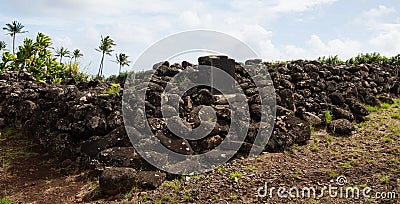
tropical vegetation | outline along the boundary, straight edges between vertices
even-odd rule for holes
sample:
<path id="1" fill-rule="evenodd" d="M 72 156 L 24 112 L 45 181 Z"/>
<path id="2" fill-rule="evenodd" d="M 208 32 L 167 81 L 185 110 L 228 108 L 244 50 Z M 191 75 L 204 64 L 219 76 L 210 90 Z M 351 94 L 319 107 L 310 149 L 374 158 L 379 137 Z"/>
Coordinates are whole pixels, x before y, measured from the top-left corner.
<path id="1" fill-rule="evenodd" d="M 63 46 L 56 48 L 52 48 L 52 39 L 48 36 L 40 32 L 38 32 L 35 39 L 25 38 L 22 44 L 18 46 L 16 44 L 16 35 L 28 32 L 29 31 L 24 30 L 25 26 L 15 20 L 11 23 L 7 23 L 3 28 L 12 38 L 12 49 L 8 50 L 7 45 L 5 41 L 0 40 L 0 74 L 7 71 L 18 71 L 25 70 L 30 73 L 38 80 L 56 84 L 61 83 L 63 79 L 70 78 L 75 78 L 77 82 L 86 81 L 90 78 L 87 74 L 82 72 L 82 68 L 78 60 L 80 58 L 84 56 L 80 49 L 75 49 L 71 51 L 67 48 Z M 109 36 L 101 37 L 100 46 L 95 50 L 102 54 L 99 69 L 97 76 L 91 78 L 103 79 L 104 60 L 106 55 L 111 55 L 113 51 L 113 47 L 116 45 L 113 39 Z M 116 62 L 119 66 L 119 75 L 121 80 L 127 78 L 121 73 L 121 69 L 125 66 L 129 66 L 130 62 L 128 59 L 129 56 L 123 53 L 116 54 Z"/>

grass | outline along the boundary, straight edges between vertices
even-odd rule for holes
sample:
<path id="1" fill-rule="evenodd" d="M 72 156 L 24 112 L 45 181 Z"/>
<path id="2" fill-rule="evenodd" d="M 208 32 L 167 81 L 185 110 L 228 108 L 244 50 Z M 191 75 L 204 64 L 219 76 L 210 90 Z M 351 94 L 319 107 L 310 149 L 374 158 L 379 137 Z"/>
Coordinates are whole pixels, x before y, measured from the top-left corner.
<path id="1" fill-rule="evenodd" d="M 314 152 L 319 152 L 320 150 L 317 143 L 314 142 L 311 148 L 311 151 Z"/>
<path id="2" fill-rule="evenodd" d="M 315 138 L 312 142 L 311 151 L 314 152 L 319 152 L 320 150 L 319 146 L 318 145 L 318 140 L 316 139 Z"/>
<path id="3" fill-rule="evenodd" d="M 164 186 L 173 188 L 175 191 L 180 191 L 182 188 L 183 187 L 178 184 L 178 181 L 165 181 L 163 184 Z"/>
<path id="4" fill-rule="evenodd" d="M 164 195 L 163 194 L 162 201 L 164 201 L 168 202 L 172 200 L 172 197 L 169 195 Z"/>
<path id="5" fill-rule="evenodd" d="M 130 200 L 132 197 L 133 196 L 132 191 L 130 191 L 126 193 L 125 192 L 124 197 L 125 199 Z"/>
<path id="6" fill-rule="evenodd" d="M 332 170 L 331 169 L 328 173 L 329 177 L 333 179 L 338 177 L 340 175 Z"/>
<path id="7" fill-rule="evenodd" d="M 292 152 L 290 151 L 292 150 L 286 149 L 283 151 L 283 154 L 287 156 L 291 156 Z"/>
<path id="8" fill-rule="evenodd" d="M 13 128 L 7 128 L 5 131 L 5 135 L 7 136 L 11 136 L 15 134 L 15 129 Z"/>
<path id="9" fill-rule="evenodd" d="M 390 116 L 394 119 L 400 119 L 400 113 L 395 113 Z"/>
<path id="10" fill-rule="evenodd" d="M 325 122 L 326 124 L 330 124 L 333 119 L 333 118 L 332 114 L 330 110 L 326 110 L 325 112 L 324 110 Z"/>
<path id="11" fill-rule="evenodd" d="M 392 138 L 388 137 L 384 137 L 384 142 L 388 143 L 392 143 L 393 142 Z"/>
<path id="12" fill-rule="evenodd" d="M 98 196 L 102 194 L 102 191 L 100 187 L 96 187 L 94 191 L 94 196 Z"/>
<path id="13" fill-rule="evenodd" d="M 366 106 L 370 113 L 371 112 L 375 112 L 379 111 L 379 107 L 377 106 L 372 106 L 368 105 Z"/>
<path id="14" fill-rule="evenodd" d="M 233 193 L 230 194 L 230 199 L 234 200 L 238 199 L 238 195 L 237 195 Z"/>
<path id="15" fill-rule="evenodd" d="M 303 173 L 299 170 L 297 170 L 293 173 L 292 174 L 291 176 L 296 179 L 299 179 L 299 176 Z"/>
<path id="16" fill-rule="evenodd" d="M 147 195 L 143 195 L 141 198 L 142 201 L 145 202 L 148 200 Z"/>
<path id="17" fill-rule="evenodd" d="M 366 106 L 369 111 L 372 112 L 376 112 L 387 109 L 391 107 L 391 105 L 387 103 L 383 103 L 379 106 L 372 106 L 368 105 Z"/>
<path id="18" fill-rule="evenodd" d="M 185 193 L 182 197 L 185 201 L 189 201 L 190 200 L 190 196 L 186 194 Z"/>
<path id="19" fill-rule="evenodd" d="M 236 181 L 237 182 L 243 177 L 243 173 L 241 172 L 236 171 L 231 173 L 230 172 L 230 177 Z"/>
<path id="20" fill-rule="evenodd" d="M 223 166 L 219 166 L 217 169 L 218 173 L 223 174 L 224 168 Z"/>
<path id="21" fill-rule="evenodd" d="M 380 179 L 382 183 L 386 184 L 389 183 L 390 180 L 388 176 L 382 176 L 384 177 L 380 177 L 382 178 Z"/>
<path id="22" fill-rule="evenodd" d="M 26 158 L 30 158 L 29 157 L 38 155 L 38 153 L 32 152 L 27 152 L 23 150 L 20 150 L 16 153 L 23 156 Z"/>
<path id="23" fill-rule="evenodd" d="M 0 200 L 0 204 L 10 204 L 11 203 L 11 199 L 9 197 L 5 197 L 1 199 Z"/>
<path id="24" fill-rule="evenodd" d="M 326 143 L 329 145 L 331 145 L 333 137 L 334 136 L 332 136 L 328 134 L 324 137 L 326 138 Z"/>
<path id="25" fill-rule="evenodd" d="M 258 171 L 258 169 L 255 165 L 251 165 L 246 168 L 246 169 L 254 173 Z"/>
<path id="26" fill-rule="evenodd" d="M 352 168 L 350 161 L 346 162 L 339 162 L 340 166 L 345 169 L 349 169 Z"/>
<path id="27" fill-rule="evenodd" d="M 380 107 L 382 109 L 388 109 L 391 105 L 387 103 L 382 103 Z"/>
<path id="28" fill-rule="evenodd" d="M 315 128 L 312 122 L 310 122 L 309 125 L 312 136 L 313 135 L 315 131 Z"/>

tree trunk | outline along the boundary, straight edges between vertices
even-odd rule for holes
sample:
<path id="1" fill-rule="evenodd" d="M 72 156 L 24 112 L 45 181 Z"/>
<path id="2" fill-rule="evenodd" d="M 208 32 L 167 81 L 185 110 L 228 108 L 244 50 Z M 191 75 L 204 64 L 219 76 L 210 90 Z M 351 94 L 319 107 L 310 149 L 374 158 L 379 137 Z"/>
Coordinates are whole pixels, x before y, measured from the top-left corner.
<path id="1" fill-rule="evenodd" d="M 13 35 L 13 55 L 15 55 L 15 32 Z"/>
<path id="2" fill-rule="evenodd" d="M 103 64 L 104 58 L 104 54 L 105 54 L 103 51 L 101 61 L 99 69 L 98 76 L 99 78 L 102 74 Z"/>
<path id="3" fill-rule="evenodd" d="M 122 66 L 120 63 L 119 72 L 119 76 L 121 74 L 121 70 Z"/>

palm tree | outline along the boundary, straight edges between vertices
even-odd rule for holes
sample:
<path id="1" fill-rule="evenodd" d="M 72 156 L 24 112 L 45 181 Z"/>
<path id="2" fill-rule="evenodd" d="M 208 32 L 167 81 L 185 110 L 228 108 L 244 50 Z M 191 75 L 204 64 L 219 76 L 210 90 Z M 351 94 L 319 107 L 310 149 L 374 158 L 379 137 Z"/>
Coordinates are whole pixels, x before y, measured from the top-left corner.
<path id="1" fill-rule="evenodd" d="M 13 39 L 13 54 L 15 54 L 15 38 L 16 34 L 21 33 L 25 33 L 29 31 L 23 31 L 21 30 L 25 27 L 22 24 L 16 21 L 13 21 L 11 24 L 7 23 L 5 28 L 4 26 L 3 29 L 4 30 L 6 30 L 10 33 L 8 33 Z"/>
<path id="2" fill-rule="evenodd" d="M 60 65 L 62 62 L 62 58 L 64 57 L 68 57 L 70 55 L 70 51 L 62 46 L 61 47 L 55 50 L 56 54 L 55 56 L 60 57 Z"/>
<path id="3" fill-rule="evenodd" d="M 116 45 L 112 39 L 111 40 L 110 36 L 106 36 L 104 39 L 102 35 L 101 38 L 101 40 L 99 48 L 95 50 L 102 53 L 102 56 L 98 73 L 98 77 L 102 76 L 104 61 L 105 54 L 110 55 L 111 57 L 112 47 Z"/>
<path id="4" fill-rule="evenodd" d="M 129 66 L 129 63 L 132 62 L 128 60 L 129 56 L 127 56 L 127 55 L 123 53 L 120 53 L 115 55 L 116 56 L 116 60 L 113 62 L 117 62 L 115 63 L 119 64 L 119 74 L 121 74 L 121 68 L 124 66 Z"/>
<path id="5" fill-rule="evenodd" d="M 75 63 L 77 59 L 83 56 L 83 55 L 80 51 L 79 49 L 75 49 L 72 54 L 72 57 L 74 60 Z"/>
<path id="6" fill-rule="evenodd" d="M 0 41 L 0 51 L 5 49 L 7 45 L 4 41 Z"/>

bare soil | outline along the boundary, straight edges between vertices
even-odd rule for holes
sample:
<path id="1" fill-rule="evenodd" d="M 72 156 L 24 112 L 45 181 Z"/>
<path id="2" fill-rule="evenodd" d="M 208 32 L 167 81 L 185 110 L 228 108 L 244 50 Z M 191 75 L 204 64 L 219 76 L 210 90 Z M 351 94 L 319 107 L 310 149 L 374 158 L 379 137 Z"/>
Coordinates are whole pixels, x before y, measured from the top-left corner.
<path id="1" fill-rule="evenodd" d="M 98 177 L 91 171 L 77 171 L 78 167 L 69 165 L 69 161 L 61 161 L 46 152 L 37 145 L 9 129 L 1 129 L 0 142 L 0 197 L 7 197 L 14 203 L 73 203 L 86 201 L 96 203 L 400 203 L 400 99 L 395 104 L 371 113 L 367 121 L 357 124 L 355 133 L 348 137 L 340 137 L 332 133 L 328 133 L 323 129 L 314 129 L 311 139 L 305 146 L 295 146 L 281 153 L 264 153 L 255 159 L 245 158 L 238 158 L 218 168 L 211 172 L 199 175 L 183 176 L 163 183 L 158 189 L 144 191 L 138 187 L 123 195 L 108 197 L 101 195 L 101 191 L 98 187 Z M 331 196 L 326 189 L 321 198 L 323 186 L 337 187 L 336 196 Z M 316 198 L 312 193 L 301 198 L 303 188 L 316 188 Z M 291 187 L 300 188 L 299 197 L 290 197 L 288 192 Z M 286 192 L 281 193 L 288 198 L 278 196 L 278 187 L 286 187 Z M 386 193 L 387 197 L 397 197 L 384 199 L 376 197 L 377 193 Z M 361 191 L 369 187 L 368 197 L 364 197 Z M 351 197 L 353 193 L 357 193 L 356 189 L 360 190 L 358 199 Z M 346 178 L 347 182 L 337 181 L 338 177 L 342 179 Z M 354 188 L 349 190 L 346 198 L 346 187 Z M 267 193 L 263 196 L 267 184 Z M 291 191 L 292 195 L 296 195 L 296 191 Z"/>

